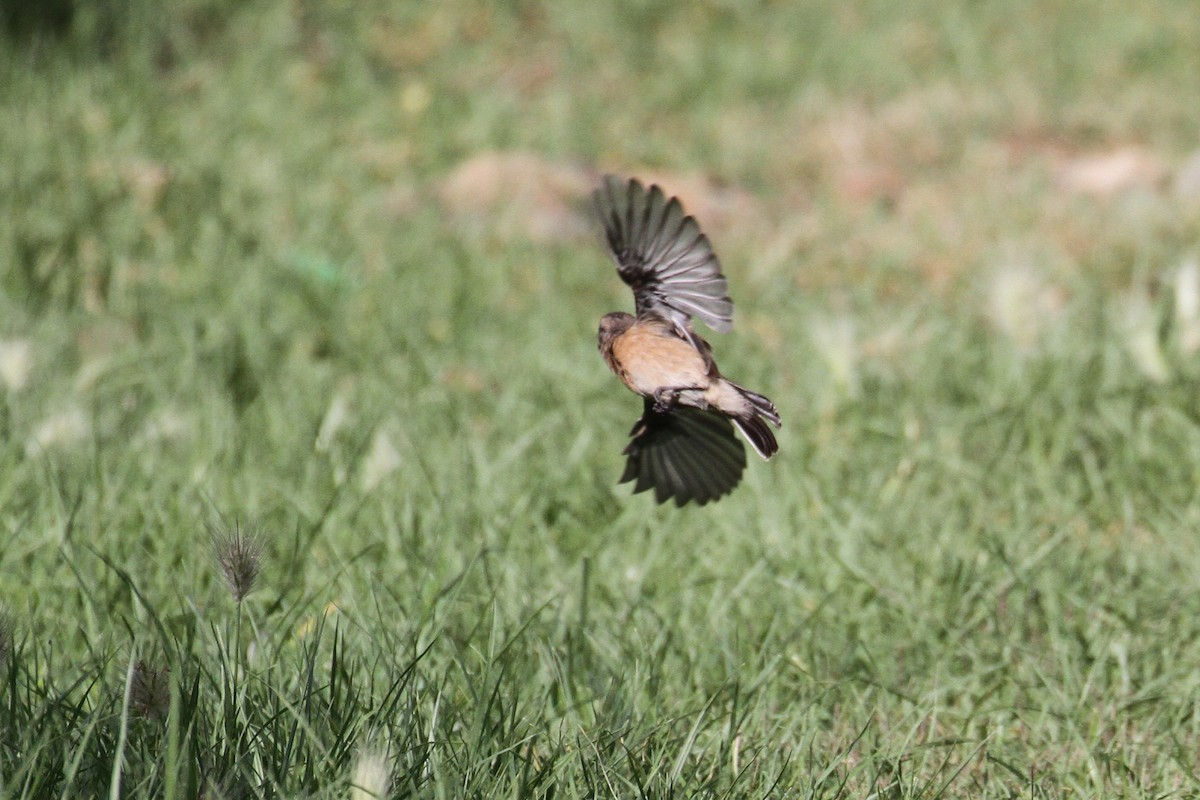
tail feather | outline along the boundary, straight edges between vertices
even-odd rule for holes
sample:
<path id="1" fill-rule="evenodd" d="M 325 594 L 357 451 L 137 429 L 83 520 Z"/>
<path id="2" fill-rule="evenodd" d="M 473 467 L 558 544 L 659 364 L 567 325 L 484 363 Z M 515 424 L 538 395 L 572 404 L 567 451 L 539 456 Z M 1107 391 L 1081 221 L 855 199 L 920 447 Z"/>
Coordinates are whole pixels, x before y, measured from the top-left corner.
<path id="1" fill-rule="evenodd" d="M 750 405 L 749 413 L 732 417 L 735 425 L 759 455 L 765 460 L 769 460 L 780 448 L 770 427 L 766 424 L 769 420 L 776 428 L 781 427 L 781 419 L 775 405 L 765 396 L 730 382 L 733 386 Z"/>
<path id="2" fill-rule="evenodd" d="M 749 402 L 759 416 L 765 417 L 777 427 L 781 426 L 781 420 L 776 407 L 771 400 L 765 396 L 734 383 L 728 382 Z"/>
<path id="3" fill-rule="evenodd" d="M 733 423 L 744 436 L 757 453 L 765 460 L 769 460 L 780 448 L 770 427 L 766 424 L 764 416 L 756 414 L 751 416 L 742 418 L 733 418 Z"/>

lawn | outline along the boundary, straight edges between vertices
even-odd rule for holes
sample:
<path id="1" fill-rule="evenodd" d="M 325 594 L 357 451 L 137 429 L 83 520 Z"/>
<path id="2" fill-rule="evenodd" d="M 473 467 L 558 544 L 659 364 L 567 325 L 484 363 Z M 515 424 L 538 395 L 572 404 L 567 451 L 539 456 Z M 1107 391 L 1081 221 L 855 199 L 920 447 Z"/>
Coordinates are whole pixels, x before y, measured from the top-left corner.
<path id="1" fill-rule="evenodd" d="M 78 5 L 72 17 L 6 11 L 0 43 L 0 661 L 0 797 L 973 797 L 1192 797 L 1200 793 L 1200 11 L 1193 0 L 789 3 L 385 2 L 112 0 Z M 617 485 L 627 431 L 641 408 L 595 352 L 598 317 L 633 306 L 598 238 L 586 196 L 606 171 L 663 183 L 700 219 L 721 257 L 736 307 L 734 333 L 710 337 L 724 371 L 779 405 L 782 451 L 718 504 L 677 509 Z"/>

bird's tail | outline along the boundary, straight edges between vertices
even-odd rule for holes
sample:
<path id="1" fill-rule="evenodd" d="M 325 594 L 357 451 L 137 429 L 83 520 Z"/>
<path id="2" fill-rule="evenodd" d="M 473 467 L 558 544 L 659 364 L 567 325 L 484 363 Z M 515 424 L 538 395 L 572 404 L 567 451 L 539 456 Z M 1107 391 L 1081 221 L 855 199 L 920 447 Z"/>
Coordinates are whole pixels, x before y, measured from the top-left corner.
<path id="1" fill-rule="evenodd" d="M 779 449 L 778 443 L 767 422 L 771 423 L 777 428 L 781 426 L 781 419 L 774 404 L 765 396 L 729 382 L 730 386 L 736 390 L 746 402 L 746 409 L 743 413 L 731 415 L 732 421 L 759 455 L 765 460 L 769 460 Z"/>

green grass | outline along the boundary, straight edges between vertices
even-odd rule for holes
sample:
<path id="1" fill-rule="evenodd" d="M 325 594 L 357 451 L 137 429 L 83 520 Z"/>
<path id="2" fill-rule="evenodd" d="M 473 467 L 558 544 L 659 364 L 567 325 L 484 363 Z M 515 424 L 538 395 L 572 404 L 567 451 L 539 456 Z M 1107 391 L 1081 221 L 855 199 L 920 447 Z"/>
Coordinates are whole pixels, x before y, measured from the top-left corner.
<path id="1" fill-rule="evenodd" d="M 84 6 L 64 33 L 22 29 L 0 41 L 0 377 L 0 750 L 0 797 L 345 797 L 382 756 L 394 797 L 1193 797 L 1199 790 L 1200 366 L 1177 269 L 1197 252 L 1200 196 L 1182 180 L 1200 122 L 1200 14 L 1191 2 L 1087 3 L 710 3 L 671 10 L 656 3 L 416 4 L 190 0 L 167 14 L 136 2 Z M 595 321 L 631 303 L 594 236 L 577 229 L 584 198 L 508 204 L 529 183 L 510 174 L 495 201 L 464 209 L 443 188 L 466 159 L 514 151 L 588 181 L 602 170 L 713 180 L 706 219 L 738 303 L 735 335 L 712 338 L 725 371 L 775 399 L 785 420 L 778 459 L 750 465 L 743 487 L 715 506 L 674 510 L 616 485 L 626 432 L 639 408 L 594 352 Z M 236 603 L 219 568 L 212 540 L 235 529 L 257 532 L 264 547 L 254 592 Z M 1123 147 L 1138 165 L 1110 191 L 1079 185 L 1091 157 L 1111 173 Z M 549 210 L 569 220 L 546 237 L 527 236 L 529 217 Z"/>

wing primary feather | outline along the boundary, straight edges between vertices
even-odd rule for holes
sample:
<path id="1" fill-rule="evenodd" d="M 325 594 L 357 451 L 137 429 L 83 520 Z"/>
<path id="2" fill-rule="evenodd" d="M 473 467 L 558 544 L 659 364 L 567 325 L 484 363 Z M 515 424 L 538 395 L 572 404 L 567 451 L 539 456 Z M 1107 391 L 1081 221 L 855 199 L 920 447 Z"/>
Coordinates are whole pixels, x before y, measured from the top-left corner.
<path id="1" fill-rule="evenodd" d="M 653 245 L 647 253 L 647 261 L 653 263 L 661 260 L 676 242 L 688 220 L 682 209 L 682 206 L 676 198 L 672 198 L 665 206 L 662 223 L 658 227 Z M 663 194 L 660 188 L 655 186 L 658 198 L 664 198 Z"/>
<path id="2" fill-rule="evenodd" d="M 621 278 L 634 289 L 636 313 L 658 312 L 671 318 L 680 330 L 688 327 L 687 318 L 696 317 L 715 330 L 722 332 L 731 330 L 733 305 L 728 296 L 728 286 L 710 242 L 695 219 L 686 213 L 677 197 L 668 198 L 657 184 L 647 188 L 634 178 L 624 182 L 609 174 L 594 194 L 594 202 L 605 229 L 607 243 L 616 261 Z"/>

